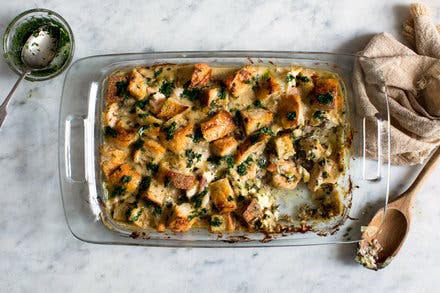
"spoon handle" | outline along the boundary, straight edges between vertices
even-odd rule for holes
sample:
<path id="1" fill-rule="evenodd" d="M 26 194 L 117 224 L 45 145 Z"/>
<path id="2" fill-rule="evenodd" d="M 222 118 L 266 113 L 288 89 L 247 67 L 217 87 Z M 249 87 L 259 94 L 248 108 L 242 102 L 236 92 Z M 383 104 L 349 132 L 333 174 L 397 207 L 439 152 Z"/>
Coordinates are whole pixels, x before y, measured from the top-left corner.
<path id="1" fill-rule="evenodd" d="M 423 167 L 422 169 L 412 184 L 407 190 L 404 194 L 408 196 L 410 198 L 411 204 L 414 199 L 417 193 L 429 176 L 434 170 L 438 162 L 440 162 L 440 148 L 439 146 Z"/>
<path id="2" fill-rule="evenodd" d="M 0 128 L 2 127 L 3 123 L 4 122 L 7 115 L 7 106 L 13 95 L 15 91 L 18 87 L 19 85 L 25 77 L 30 71 L 29 69 L 25 69 L 22 74 L 19 78 L 14 85 L 6 98 L 0 106 Z"/>

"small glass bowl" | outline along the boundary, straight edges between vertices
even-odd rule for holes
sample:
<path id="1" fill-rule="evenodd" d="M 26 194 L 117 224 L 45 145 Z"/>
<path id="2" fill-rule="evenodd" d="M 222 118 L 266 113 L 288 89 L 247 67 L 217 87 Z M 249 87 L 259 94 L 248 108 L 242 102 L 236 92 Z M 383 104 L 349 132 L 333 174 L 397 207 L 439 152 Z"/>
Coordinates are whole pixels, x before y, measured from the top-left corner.
<path id="1" fill-rule="evenodd" d="M 47 69 L 41 70 L 32 70 L 24 79 L 32 81 L 40 81 L 50 79 L 62 73 L 69 65 L 73 57 L 75 44 L 72 30 L 66 21 L 57 13 L 47 9 L 38 8 L 25 11 L 13 19 L 6 29 L 3 39 L 3 54 L 6 61 L 10 68 L 16 73 L 22 75 L 23 65 L 21 59 L 21 51 L 24 44 L 28 38 L 35 30 L 44 25 L 53 25 L 58 26 L 63 37 L 60 37 L 60 46 L 59 51 L 56 56 Z"/>

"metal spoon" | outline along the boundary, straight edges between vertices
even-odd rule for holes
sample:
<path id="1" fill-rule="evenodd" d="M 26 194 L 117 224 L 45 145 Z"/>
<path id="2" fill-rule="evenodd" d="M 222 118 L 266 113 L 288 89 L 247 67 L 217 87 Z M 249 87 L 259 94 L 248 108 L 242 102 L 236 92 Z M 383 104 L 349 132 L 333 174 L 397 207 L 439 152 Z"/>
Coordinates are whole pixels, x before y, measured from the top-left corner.
<path id="1" fill-rule="evenodd" d="M 41 70 L 46 69 L 55 56 L 58 43 L 58 40 L 49 34 L 47 27 L 43 26 L 34 32 L 28 39 L 22 49 L 21 54 L 21 59 L 24 65 L 22 74 L 14 85 L 7 97 L 0 106 L 0 129 L 7 115 L 7 106 L 17 88 L 23 79 L 33 70 Z"/>
<path id="2" fill-rule="evenodd" d="M 397 255 L 405 240 L 409 231 L 411 219 L 411 211 L 415 197 L 420 188 L 435 168 L 436 164 L 440 161 L 440 146 L 427 162 L 411 186 L 402 194 L 392 202 L 388 204 L 384 219 L 384 209 L 379 210 L 369 223 L 368 227 L 362 236 L 363 240 L 359 243 L 358 256 L 357 260 L 366 267 L 375 270 L 382 268 L 389 264 L 393 257 Z"/>

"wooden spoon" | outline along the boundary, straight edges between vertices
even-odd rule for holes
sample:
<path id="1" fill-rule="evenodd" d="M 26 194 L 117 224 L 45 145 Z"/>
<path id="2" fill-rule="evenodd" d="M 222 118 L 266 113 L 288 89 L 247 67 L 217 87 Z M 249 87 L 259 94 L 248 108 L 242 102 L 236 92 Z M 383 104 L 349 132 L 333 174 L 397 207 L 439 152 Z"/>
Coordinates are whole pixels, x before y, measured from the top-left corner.
<path id="1" fill-rule="evenodd" d="M 368 268 L 376 270 L 385 267 L 400 250 L 408 234 L 411 220 L 411 210 L 416 195 L 423 184 L 435 168 L 436 164 L 440 161 L 440 146 L 427 162 L 413 183 L 407 190 L 388 205 L 384 220 L 384 209 L 379 210 L 370 222 L 362 237 L 363 240 L 359 243 L 358 257 L 355 259 Z M 370 261 L 374 259 L 373 264 Z M 367 253 L 368 255 L 362 254 Z"/>

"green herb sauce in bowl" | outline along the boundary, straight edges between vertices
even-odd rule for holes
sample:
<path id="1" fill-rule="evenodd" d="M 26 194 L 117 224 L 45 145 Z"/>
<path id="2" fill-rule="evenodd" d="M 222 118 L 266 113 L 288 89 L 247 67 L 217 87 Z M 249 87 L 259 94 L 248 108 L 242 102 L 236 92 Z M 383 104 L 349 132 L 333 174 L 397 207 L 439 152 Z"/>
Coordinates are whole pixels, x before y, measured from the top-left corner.
<path id="1" fill-rule="evenodd" d="M 72 59 L 74 51 L 74 40 L 72 31 L 66 21 L 58 14 L 52 11 L 45 9 L 33 9 L 24 12 L 19 15 L 10 23 L 5 32 L 3 40 L 3 45 L 4 57 L 11 69 L 18 74 L 21 74 L 23 67 L 23 63 L 21 59 L 21 51 L 28 38 L 40 28 L 44 26 L 52 36 L 58 40 L 57 52 L 55 57 L 46 69 L 42 70 L 32 70 L 25 78 L 31 81 L 38 81 L 52 78 L 58 75 L 66 69 L 70 63 Z"/>

